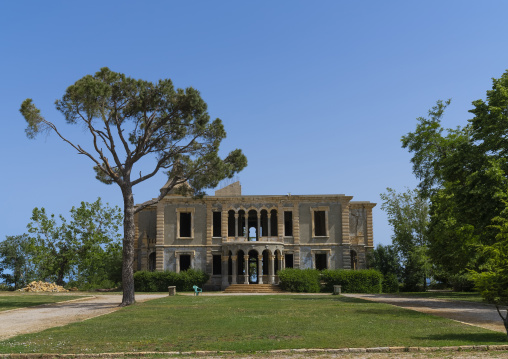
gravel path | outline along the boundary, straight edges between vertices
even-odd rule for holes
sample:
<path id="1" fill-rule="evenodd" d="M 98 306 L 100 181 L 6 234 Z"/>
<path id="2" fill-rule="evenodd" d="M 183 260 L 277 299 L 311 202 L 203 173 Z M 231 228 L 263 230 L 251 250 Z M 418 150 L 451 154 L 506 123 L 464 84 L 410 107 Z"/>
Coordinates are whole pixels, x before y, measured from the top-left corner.
<path id="1" fill-rule="evenodd" d="M 61 326 L 74 322 L 79 321 L 109 313 L 118 309 L 122 299 L 122 295 L 118 294 L 108 294 L 106 295 L 99 295 L 71 301 L 41 305 L 37 306 L 0 312 L 0 340 L 4 340 L 17 335 L 41 331 L 52 327 Z M 162 297 L 168 294 L 136 294 L 136 302 L 142 302 L 148 300 Z"/>
<path id="2" fill-rule="evenodd" d="M 499 315 L 493 305 L 470 302 L 439 299 L 423 298 L 404 297 L 382 294 L 342 294 L 345 296 L 353 297 L 378 302 L 386 303 L 413 310 L 443 317 L 471 325 L 505 333 L 506 331 Z"/>

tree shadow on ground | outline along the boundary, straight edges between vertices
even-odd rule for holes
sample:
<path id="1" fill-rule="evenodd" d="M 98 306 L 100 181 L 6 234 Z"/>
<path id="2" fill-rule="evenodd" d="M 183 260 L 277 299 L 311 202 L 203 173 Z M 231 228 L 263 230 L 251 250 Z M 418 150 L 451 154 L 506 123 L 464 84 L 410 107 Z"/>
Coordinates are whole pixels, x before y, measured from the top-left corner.
<path id="1" fill-rule="evenodd" d="M 452 333 L 444 334 L 436 334 L 424 336 L 415 336 L 411 338 L 418 340 L 445 341 L 451 341 L 455 340 L 460 341 L 467 341 L 473 344 L 480 344 L 493 343 L 506 344 L 507 340 L 507 335 L 499 332 L 494 332 L 490 333 L 466 333 L 456 334 Z"/>

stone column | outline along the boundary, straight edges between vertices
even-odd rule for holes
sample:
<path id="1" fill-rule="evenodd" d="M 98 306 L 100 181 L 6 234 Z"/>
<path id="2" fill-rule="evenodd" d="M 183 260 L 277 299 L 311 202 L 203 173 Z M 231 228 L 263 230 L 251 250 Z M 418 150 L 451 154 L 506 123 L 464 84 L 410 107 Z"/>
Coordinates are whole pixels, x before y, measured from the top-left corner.
<path id="1" fill-rule="evenodd" d="M 343 269 L 351 269 L 350 243 L 350 228 L 349 224 L 350 216 L 350 210 L 349 201 L 352 199 L 347 196 L 345 201 L 341 201 L 341 213 L 342 229 L 341 227 L 342 235 L 342 265 Z"/>
<path id="2" fill-rule="evenodd" d="M 249 240 L 249 236 L 248 219 L 248 215 L 247 211 L 244 215 L 245 233 L 245 239 L 247 243 Z"/>
<path id="3" fill-rule="evenodd" d="M 269 284 L 274 284 L 274 264 L 275 256 L 271 254 L 269 254 Z"/>
<path id="4" fill-rule="evenodd" d="M 226 211 L 226 206 L 224 203 L 222 207 L 221 222 L 222 220 L 221 226 L 221 230 L 222 242 L 223 242 L 227 241 L 228 233 L 228 225 L 229 213 L 227 209 Z"/>
<path id="5" fill-rule="evenodd" d="M 237 284 L 237 256 L 232 256 L 232 283 L 230 284 Z"/>
<path id="6" fill-rule="evenodd" d="M 244 284 L 249 284 L 249 255 L 247 254 L 248 255 L 244 255 L 244 268 L 245 272 L 244 279 Z"/>
<path id="7" fill-rule="evenodd" d="M 222 257 L 222 290 L 223 290 L 229 286 L 228 273 L 228 264 L 229 256 L 223 254 Z"/>
<path id="8" fill-rule="evenodd" d="M 164 210 L 164 202 L 162 201 L 157 204 L 156 211 L 156 271 L 164 271 L 164 235 L 165 237 L 164 228 L 165 217 Z"/>
<path id="9" fill-rule="evenodd" d="M 263 267 L 262 263 L 263 255 L 261 254 L 262 255 L 258 255 L 258 284 L 263 284 L 263 278 L 262 280 L 263 271 Z"/>
<path id="10" fill-rule="evenodd" d="M 238 220 L 239 214 L 237 213 L 234 214 L 235 222 L 235 240 L 238 240 Z"/>
<path id="11" fill-rule="evenodd" d="M 180 272 L 180 258 L 178 254 L 176 252 L 175 255 L 175 272 L 178 273 Z"/>
<path id="12" fill-rule="evenodd" d="M 271 212 L 268 212 L 267 215 L 267 227 L 268 225 L 267 232 L 267 236 L 270 237 L 271 235 Z"/>

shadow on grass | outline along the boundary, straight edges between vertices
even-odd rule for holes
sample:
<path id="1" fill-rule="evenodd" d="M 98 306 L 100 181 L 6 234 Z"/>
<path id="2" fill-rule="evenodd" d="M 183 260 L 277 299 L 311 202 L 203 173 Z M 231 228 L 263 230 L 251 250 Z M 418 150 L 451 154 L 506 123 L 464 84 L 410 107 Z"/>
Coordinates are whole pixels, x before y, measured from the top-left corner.
<path id="1" fill-rule="evenodd" d="M 323 301 L 331 301 L 347 303 L 358 303 L 362 304 L 369 303 L 373 303 L 372 301 L 356 298 L 351 297 L 335 296 L 329 295 L 331 296 L 304 296 L 304 294 L 301 295 L 303 296 L 297 296 L 290 298 L 291 300 L 310 301 L 314 301 L 318 300 Z"/>
<path id="2" fill-rule="evenodd" d="M 413 337 L 413 339 L 418 340 L 446 341 L 468 341 L 472 343 L 482 344 L 495 342 L 502 344 L 506 344 L 507 340 L 506 334 L 493 332 L 494 333 L 471 333 L 455 334 L 451 333 L 447 334 L 431 335 L 425 336 Z"/>
<path id="3" fill-rule="evenodd" d="M 419 318 L 427 316 L 432 316 L 433 318 L 437 318 L 442 319 L 442 318 L 419 312 L 402 308 L 397 308 L 392 309 L 388 308 L 380 309 L 377 308 L 373 309 L 355 309 L 355 313 L 359 314 L 374 315 L 393 316 L 404 317 L 419 317 Z"/>

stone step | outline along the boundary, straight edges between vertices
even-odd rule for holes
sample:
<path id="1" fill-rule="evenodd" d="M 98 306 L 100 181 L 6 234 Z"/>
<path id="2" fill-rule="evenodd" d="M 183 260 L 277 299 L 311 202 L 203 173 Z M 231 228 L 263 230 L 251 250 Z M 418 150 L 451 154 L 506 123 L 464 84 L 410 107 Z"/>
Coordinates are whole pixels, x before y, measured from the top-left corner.
<path id="1" fill-rule="evenodd" d="M 279 286 L 271 284 L 233 284 L 226 288 L 224 292 L 227 293 L 285 293 Z"/>

